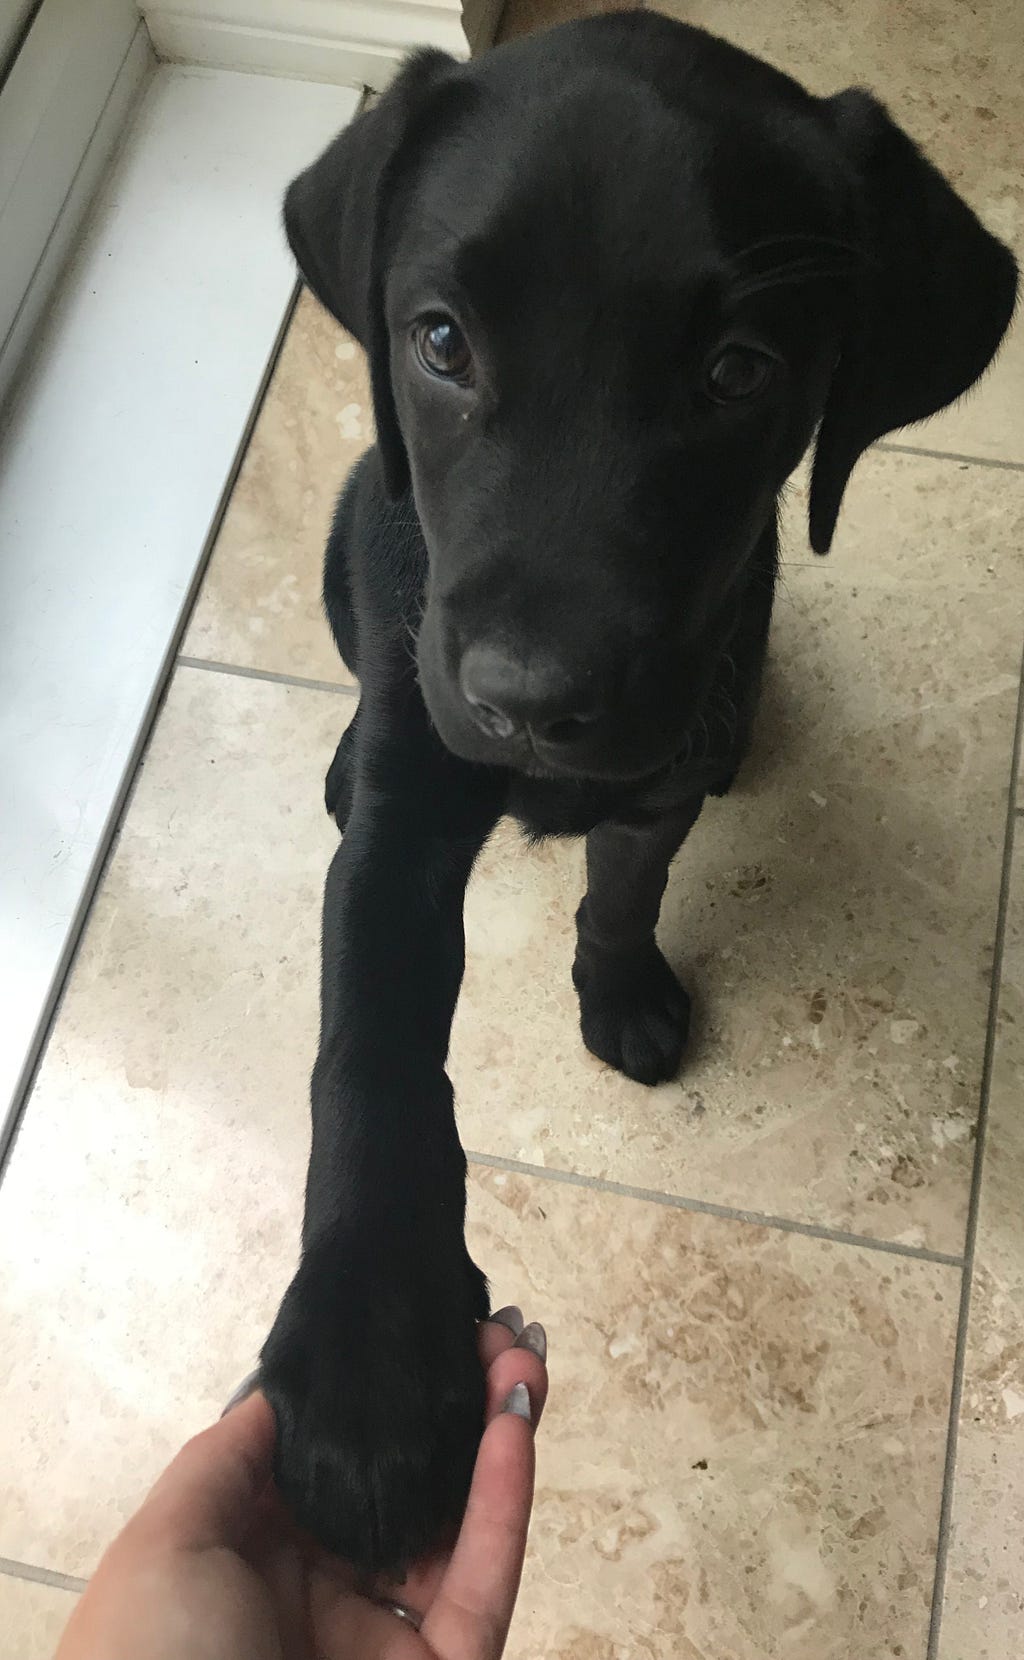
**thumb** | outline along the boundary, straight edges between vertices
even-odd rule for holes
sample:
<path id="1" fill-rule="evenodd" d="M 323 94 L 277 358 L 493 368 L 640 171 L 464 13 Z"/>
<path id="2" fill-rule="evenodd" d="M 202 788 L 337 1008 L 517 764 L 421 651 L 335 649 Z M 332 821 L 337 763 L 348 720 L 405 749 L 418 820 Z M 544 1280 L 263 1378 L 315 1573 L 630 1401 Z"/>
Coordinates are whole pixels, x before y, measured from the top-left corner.
<path id="1" fill-rule="evenodd" d="M 262 1393 L 256 1392 L 184 1446 L 156 1483 L 131 1526 L 159 1534 L 164 1545 L 199 1550 L 219 1545 L 236 1547 L 242 1543 L 255 1516 L 256 1508 L 271 1478 L 275 1430 L 274 1414 Z"/>

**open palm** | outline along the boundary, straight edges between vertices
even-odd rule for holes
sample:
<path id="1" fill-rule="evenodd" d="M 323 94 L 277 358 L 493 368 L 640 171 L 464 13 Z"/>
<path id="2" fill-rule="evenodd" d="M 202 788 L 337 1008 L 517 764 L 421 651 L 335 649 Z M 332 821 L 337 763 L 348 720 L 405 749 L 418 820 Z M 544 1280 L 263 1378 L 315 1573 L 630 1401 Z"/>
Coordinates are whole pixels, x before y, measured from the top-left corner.
<path id="1" fill-rule="evenodd" d="M 145 1653 L 147 1660 L 497 1660 L 503 1649 L 518 1587 L 533 1494 L 533 1431 L 527 1418 L 501 1409 L 518 1383 L 528 1387 L 533 1426 L 538 1422 L 548 1390 L 544 1362 L 506 1326 L 489 1321 L 480 1328 L 480 1354 L 487 1376 L 487 1419 L 464 1521 L 453 1548 L 416 1565 L 401 1586 L 367 1579 L 320 1548 L 293 1523 L 271 1484 L 274 1417 L 261 1394 L 254 1394 L 184 1448 L 105 1556 L 65 1634 L 56 1660 L 122 1660 Z M 401 1619 L 387 1604 L 397 1602 L 421 1623 Z"/>

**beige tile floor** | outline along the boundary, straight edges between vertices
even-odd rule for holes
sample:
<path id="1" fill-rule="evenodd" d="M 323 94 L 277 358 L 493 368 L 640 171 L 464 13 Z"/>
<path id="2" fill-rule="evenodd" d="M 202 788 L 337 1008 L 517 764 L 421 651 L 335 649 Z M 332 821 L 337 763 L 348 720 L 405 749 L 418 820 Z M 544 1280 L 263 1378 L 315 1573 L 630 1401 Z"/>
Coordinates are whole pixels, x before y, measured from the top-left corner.
<path id="1" fill-rule="evenodd" d="M 470 961 L 452 1049 L 471 1171 L 470 1233 L 499 1300 L 523 1300 L 549 1324 L 554 1378 L 528 1569 L 510 1650 L 516 1660 L 1012 1660 L 1024 1646 L 1024 854 L 1005 865 L 1024 594 L 1024 331 L 971 402 L 872 454 L 859 469 L 830 561 L 807 553 L 800 476 L 787 501 L 788 558 L 758 746 L 739 791 L 702 820 L 673 877 L 662 929 L 665 948 L 699 991 L 698 1043 L 678 1082 L 647 1093 L 597 1065 L 579 1046 L 568 969 L 581 851 L 568 845 L 529 852 L 503 827 L 482 863 L 466 909 Z M 210 1418 L 250 1362 L 293 1265 L 307 1137 L 306 1078 L 315 1039 L 318 896 L 334 837 L 321 809 L 321 776 L 355 701 L 319 614 L 318 565 L 336 483 L 370 436 L 364 370 L 350 342 L 303 296 L 259 421 L 171 685 L 91 917 L 0 1194 L 0 1461 L 0 1660 L 46 1660 L 73 1595 L 153 1474 L 186 1434 Z M 678 11 L 790 66 L 823 91 L 860 78 L 880 88 L 996 227 L 1020 241 L 1021 52 L 1009 0 L 965 11 L 948 0 L 913 5 L 695 0 Z M 505 26 L 534 27 L 572 9 L 531 0 Z"/>

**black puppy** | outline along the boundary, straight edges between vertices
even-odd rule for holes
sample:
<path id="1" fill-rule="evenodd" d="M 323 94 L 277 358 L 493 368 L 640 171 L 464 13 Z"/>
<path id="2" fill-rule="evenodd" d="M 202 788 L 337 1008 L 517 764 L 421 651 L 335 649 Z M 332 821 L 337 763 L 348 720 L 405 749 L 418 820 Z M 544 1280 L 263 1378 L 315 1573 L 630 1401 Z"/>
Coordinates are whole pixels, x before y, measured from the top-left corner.
<path id="1" fill-rule="evenodd" d="M 325 597 L 339 648 L 361 683 L 360 705 L 328 775 L 328 805 L 347 832 L 326 878 L 321 1041 L 312 1081 L 313 1133 L 301 1262 L 262 1354 L 263 1379 L 279 1423 L 278 1480 L 302 1521 L 342 1555 L 369 1568 L 401 1568 L 460 1516 L 482 1419 L 483 1395 L 475 1326 L 488 1310 L 486 1283 L 464 1246 L 465 1169 L 444 1062 L 464 961 L 463 894 L 474 860 L 500 814 L 513 813 L 530 835 L 587 835 L 588 890 L 579 910 L 574 975 L 587 1047 L 635 1079 L 652 1084 L 676 1071 L 687 1035 L 688 999 L 654 942 L 669 863 L 711 793 L 726 791 L 742 756 L 755 705 L 777 574 L 776 497 L 817 430 L 810 512 L 812 546 L 827 551 L 849 473 L 866 445 L 958 398 L 987 367 L 1011 318 L 1015 262 L 865 91 L 818 100 L 782 74 L 704 32 L 636 12 L 581 22 L 500 49 L 467 66 L 428 51 L 287 192 L 286 229 L 305 281 L 368 350 L 379 439 L 348 480 L 328 546 Z"/>

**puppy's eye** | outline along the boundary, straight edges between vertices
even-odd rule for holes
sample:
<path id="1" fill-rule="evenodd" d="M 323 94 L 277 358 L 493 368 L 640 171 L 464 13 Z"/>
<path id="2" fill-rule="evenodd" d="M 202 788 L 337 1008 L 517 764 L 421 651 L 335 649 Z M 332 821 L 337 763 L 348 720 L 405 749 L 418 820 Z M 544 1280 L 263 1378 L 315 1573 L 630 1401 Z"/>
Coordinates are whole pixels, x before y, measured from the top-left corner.
<path id="1" fill-rule="evenodd" d="M 452 318 L 442 315 L 434 315 L 420 321 L 416 326 L 414 337 L 416 351 L 422 365 L 432 374 L 447 379 L 464 381 L 470 377 L 473 360 L 469 346 L 461 329 Z"/>
<path id="2" fill-rule="evenodd" d="M 731 345 L 718 351 L 709 361 L 705 370 L 705 388 L 709 396 L 718 403 L 731 403 L 750 399 L 763 390 L 771 377 L 775 361 L 763 352 L 745 346 Z"/>

